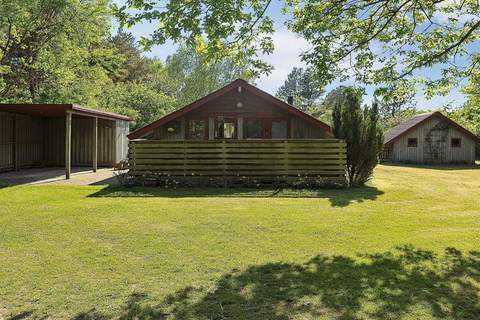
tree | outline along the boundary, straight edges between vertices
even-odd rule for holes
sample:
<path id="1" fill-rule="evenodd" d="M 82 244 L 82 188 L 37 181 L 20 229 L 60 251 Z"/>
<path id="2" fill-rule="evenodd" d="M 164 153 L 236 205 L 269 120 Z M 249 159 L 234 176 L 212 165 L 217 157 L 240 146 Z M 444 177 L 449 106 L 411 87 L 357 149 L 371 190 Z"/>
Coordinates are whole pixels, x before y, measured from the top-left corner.
<path id="1" fill-rule="evenodd" d="M 379 110 L 382 121 L 386 121 L 391 118 L 395 118 L 401 111 L 406 109 L 415 107 L 415 99 L 414 101 L 416 91 L 414 86 L 411 82 L 399 81 L 398 82 L 382 87 L 376 89 L 374 93 L 374 97 L 379 105 Z"/>
<path id="2" fill-rule="evenodd" d="M 467 96 L 467 100 L 465 104 L 459 108 L 450 112 L 450 116 L 459 122 L 467 128 L 473 132 L 480 135 L 480 72 L 477 68 L 472 74 L 467 85 L 463 90 L 463 93 Z M 480 55 L 475 57 L 476 61 L 480 62 Z"/>
<path id="3" fill-rule="evenodd" d="M 347 147 L 347 179 L 350 186 L 359 186 L 365 184 L 371 177 L 374 169 L 378 162 L 378 157 L 383 145 L 383 134 L 380 126 L 378 108 L 376 102 L 370 107 L 361 108 L 361 91 L 348 87 L 344 87 L 338 91 L 334 99 L 334 106 L 332 115 L 333 131 L 335 137 L 346 141 Z"/>
<path id="4" fill-rule="evenodd" d="M 286 101 L 289 96 L 292 96 L 294 100 L 294 106 L 305 112 L 309 112 L 312 113 L 318 110 L 318 105 L 319 99 L 324 93 L 323 87 L 319 86 L 314 79 L 312 70 L 308 68 L 306 69 L 294 67 L 291 72 L 287 76 L 287 78 L 282 86 L 277 91 L 276 96 Z"/>
<path id="5" fill-rule="evenodd" d="M 317 79 L 324 85 L 337 78 L 344 79 L 354 77 L 361 83 L 374 84 L 390 84 L 400 79 L 417 78 L 415 71 L 436 66 L 441 70 L 441 76 L 429 75 L 419 81 L 426 85 L 427 96 L 447 93 L 457 80 L 471 73 L 479 64 L 472 59 L 472 54 L 479 53 L 480 21 L 480 7 L 476 0 L 431 1 L 421 0 L 354 0 L 348 1 L 326 0 L 284 0 L 284 10 L 287 14 L 287 23 L 291 30 L 304 37 L 313 47 L 303 55 L 304 60 L 314 68 Z M 269 69 L 256 58 L 258 53 L 271 53 L 273 49 L 271 34 L 274 30 L 272 20 L 268 15 L 272 0 L 199 0 L 195 1 L 159 0 L 145 1 L 127 0 L 126 6 L 116 7 L 116 12 L 123 24 L 130 25 L 146 20 L 158 22 L 158 28 L 145 43 L 164 43 L 167 39 L 186 41 L 207 53 L 209 57 L 230 56 L 239 61 L 249 59 L 260 73 Z"/>
<path id="6" fill-rule="evenodd" d="M 118 58 L 104 40 L 109 33 L 110 16 L 106 0 L 79 1 L 73 0 L 0 0 L 0 46 L 1 86 L 0 99 L 5 102 L 59 102 L 72 101 L 76 103 L 95 104 L 96 98 L 101 92 L 103 86 L 109 82 L 110 72 L 115 70 L 115 64 Z"/>
<path id="7" fill-rule="evenodd" d="M 135 120 L 131 129 L 142 127 L 160 118 L 170 112 L 174 111 L 177 104 L 174 98 L 157 91 L 147 84 L 135 82 L 129 82 L 123 83 L 121 82 L 107 87 L 104 92 L 99 101 L 99 105 L 103 108 L 107 110 L 131 116 Z"/>
<path id="8" fill-rule="evenodd" d="M 177 51 L 166 59 L 165 65 L 168 76 L 173 82 L 176 89 L 175 95 L 178 103 L 182 106 L 198 99 L 238 78 L 243 78 L 247 80 L 251 80 L 255 77 L 250 71 L 252 65 L 244 64 L 238 64 L 230 58 L 224 58 L 217 61 L 209 61 L 205 55 L 198 52 L 192 46 L 182 45 Z"/>
<path id="9" fill-rule="evenodd" d="M 119 31 L 114 36 L 110 38 L 108 42 L 115 48 L 117 54 L 120 54 L 123 58 L 118 67 L 119 70 L 114 75 L 112 80 L 115 82 L 141 81 L 145 78 L 150 70 L 149 69 L 150 60 L 142 55 L 142 51 L 139 47 L 135 38 L 132 34 L 119 29 Z"/>
<path id="10" fill-rule="evenodd" d="M 200 53 L 205 55 L 211 61 L 216 61 L 226 57 L 232 58 L 237 65 L 245 64 L 254 66 L 253 70 L 257 76 L 259 72 L 269 72 L 271 67 L 258 58 L 258 52 L 271 53 L 273 49 L 273 43 L 270 35 L 273 31 L 273 20 L 264 14 L 272 0 L 211 0 L 185 1 L 169 0 L 165 2 L 160 0 L 148 1 L 127 0 L 125 5 L 119 6 L 114 4 L 114 10 L 122 26 L 129 26 L 146 21 L 155 21 L 158 27 L 149 38 L 142 38 L 142 44 L 148 48 L 154 44 L 164 44 L 167 39 L 193 47 Z"/>

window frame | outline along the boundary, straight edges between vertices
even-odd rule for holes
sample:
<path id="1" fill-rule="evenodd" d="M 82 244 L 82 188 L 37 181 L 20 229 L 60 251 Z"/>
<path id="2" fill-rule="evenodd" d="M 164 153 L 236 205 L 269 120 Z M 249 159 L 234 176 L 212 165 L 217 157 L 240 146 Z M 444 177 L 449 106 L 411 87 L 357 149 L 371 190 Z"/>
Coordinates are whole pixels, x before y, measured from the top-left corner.
<path id="1" fill-rule="evenodd" d="M 237 115 L 231 114 L 214 114 L 214 121 L 213 136 L 214 140 L 237 140 L 238 138 L 238 119 Z M 217 137 L 217 132 L 219 121 L 218 117 L 222 117 L 225 119 L 232 119 L 234 124 L 234 138 Z"/>
<path id="2" fill-rule="evenodd" d="M 451 148 L 461 148 L 462 146 L 462 138 L 458 137 L 453 137 L 451 138 L 451 142 L 450 144 Z M 454 141 L 459 143 L 457 144 L 458 143 L 453 143 L 455 142 Z"/>
<path id="3" fill-rule="evenodd" d="M 245 117 L 243 120 L 243 138 L 247 140 L 258 140 L 262 139 L 269 140 L 281 140 L 290 139 L 290 130 L 291 126 L 290 122 L 290 118 L 286 117 Z M 261 121 L 262 125 L 262 138 L 250 138 L 246 137 L 247 129 L 246 131 L 247 121 L 257 120 Z M 272 122 L 276 122 L 285 121 L 286 123 L 286 129 L 287 133 L 286 138 L 280 138 L 272 139 Z"/>
<path id="4" fill-rule="evenodd" d="M 411 138 L 407 138 L 407 148 L 417 148 L 418 146 L 418 139 L 417 137 L 413 137 Z M 413 142 L 415 143 L 410 143 Z"/>
<path id="5" fill-rule="evenodd" d="M 189 117 L 185 119 L 186 123 L 185 137 L 187 141 L 188 140 L 197 141 L 208 140 L 209 134 L 209 124 L 208 117 Z M 203 139 L 192 139 L 192 137 L 190 133 L 190 121 L 200 121 L 200 120 L 204 122 L 205 125 L 204 130 L 204 135 Z"/>

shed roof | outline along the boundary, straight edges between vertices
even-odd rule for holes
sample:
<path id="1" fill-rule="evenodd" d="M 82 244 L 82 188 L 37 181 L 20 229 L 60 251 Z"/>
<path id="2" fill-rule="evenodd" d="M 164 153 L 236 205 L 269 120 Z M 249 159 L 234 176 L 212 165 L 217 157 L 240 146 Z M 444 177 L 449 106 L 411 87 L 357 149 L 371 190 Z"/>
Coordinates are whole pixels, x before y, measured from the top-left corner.
<path id="1" fill-rule="evenodd" d="M 236 79 L 225 86 L 187 105 L 161 118 L 160 119 L 132 132 L 128 136 L 129 139 L 137 139 L 149 133 L 154 129 L 162 125 L 180 117 L 191 111 L 196 109 L 217 98 L 225 94 L 234 88 L 240 86 L 251 93 L 264 99 L 283 110 L 292 114 L 310 123 L 315 126 L 323 129 L 331 135 L 331 127 L 314 117 L 275 97 L 261 90 L 242 79 Z"/>
<path id="2" fill-rule="evenodd" d="M 0 104 L 0 112 L 8 112 L 24 114 L 43 117 L 62 117 L 69 111 L 75 114 L 92 117 L 99 117 L 109 119 L 116 119 L 128 121 L 132 120 L 127 116 L 105 111 L 90 108 L 74 104 Z"/>
<path id="3" fill-rule="evenodd" d="M 471 138 L 475 141 L 480 143 L 480 138 L 454 121 L 444 115 L 441 112 L 438 111 L 434 112 L 426 113 L 415 116 L 404 122 L 390 129 L 385 135 L 384 140 L 384 144 L 392 143 L 397 139 L 411 131 L 432 117 L 436 117 L 440 118 L 448 123 Z"/>

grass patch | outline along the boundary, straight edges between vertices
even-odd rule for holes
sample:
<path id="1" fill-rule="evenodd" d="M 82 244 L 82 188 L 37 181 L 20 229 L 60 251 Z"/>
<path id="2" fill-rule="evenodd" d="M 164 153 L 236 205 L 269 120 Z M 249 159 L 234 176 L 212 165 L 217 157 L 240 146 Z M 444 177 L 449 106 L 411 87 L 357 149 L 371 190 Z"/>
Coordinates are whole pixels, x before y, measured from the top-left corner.
<path id="1" fill-rule="evenodd" d="M 167 190 L 143 188 L 124 189 L 101 186 L 82 187 L 64 186 L 7 187 L 0 190 L 0 319 L 70 318 L 75 319 L 458 319 L 479 319 L 480 313 L 480 170 L 469 168 L 441 168 L 389 166 L 383 165 L 376 170 L 374 179 L 368 187 L 359 189 L 306 191 L 292 190 L 227 190 L 215 189 Z"/>

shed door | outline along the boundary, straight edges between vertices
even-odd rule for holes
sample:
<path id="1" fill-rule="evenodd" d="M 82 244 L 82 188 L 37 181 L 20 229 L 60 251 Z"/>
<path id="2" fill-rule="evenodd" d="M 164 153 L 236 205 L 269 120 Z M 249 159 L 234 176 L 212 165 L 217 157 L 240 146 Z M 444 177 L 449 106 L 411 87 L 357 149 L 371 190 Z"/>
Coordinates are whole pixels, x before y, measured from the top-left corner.
<path id="1" fill-rule="evenodd" d="M 424 156 L 425 162 L 432 163 L 445 163 L 446 159 L 447 135 L 445 130 L 437 130 L 433 129 L 427 134 L 425 138 L 424 149 Z"/>

